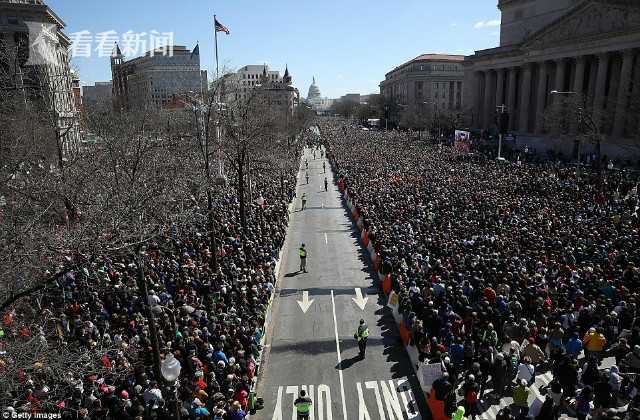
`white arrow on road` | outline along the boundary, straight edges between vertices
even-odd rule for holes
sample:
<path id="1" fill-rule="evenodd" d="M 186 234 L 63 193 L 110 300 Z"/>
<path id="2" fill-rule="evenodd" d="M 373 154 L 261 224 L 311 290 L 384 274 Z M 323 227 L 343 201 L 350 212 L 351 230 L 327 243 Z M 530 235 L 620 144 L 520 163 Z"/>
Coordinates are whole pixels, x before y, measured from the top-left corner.
<path id="1" fill-rule="evenodd" d="M 301 309 L 305 314 L 313 303 L 313 299 L 309 300 L 309 292 L 307 291 L 303 291 L 303 298 L 301 303 L 301 301 L 297 301 L 297 302 Z"/>
<path id="2" fill-rule="evenodd" d="M 361 310 L 364 310 L 366 304 L 368 300 L 368 297 L 364 297 L 363 298 L 362 293 L 360 288 L 355 288 L 356 296 L 356 298 L 352 298 L 352 299 Z"/>

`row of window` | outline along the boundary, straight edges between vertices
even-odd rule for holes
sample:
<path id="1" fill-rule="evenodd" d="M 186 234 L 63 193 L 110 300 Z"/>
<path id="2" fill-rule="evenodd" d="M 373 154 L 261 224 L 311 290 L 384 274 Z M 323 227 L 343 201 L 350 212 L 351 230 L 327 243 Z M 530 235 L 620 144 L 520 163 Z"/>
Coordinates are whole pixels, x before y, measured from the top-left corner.
<path id="1" fill-rule="evenodd" d="M 242 76 L 243 79 L 260 79 L 262 76 L 262 74 L 251 74 L 243 73 Z M 266 76 L 272 79 L 272 80 L 276 80 L 277 79 L 277 75 L 275 74 L 271 74 Z"/>

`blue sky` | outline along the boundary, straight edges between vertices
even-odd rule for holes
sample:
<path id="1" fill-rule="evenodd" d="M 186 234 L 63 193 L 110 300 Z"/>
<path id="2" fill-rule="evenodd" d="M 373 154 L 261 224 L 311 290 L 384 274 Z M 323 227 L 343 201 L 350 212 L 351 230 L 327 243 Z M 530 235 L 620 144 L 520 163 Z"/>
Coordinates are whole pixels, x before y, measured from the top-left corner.
<path id="1" fill-rule="evenodd" d="M 268 63 L 273 69 L 282 71 L 288 65 L 302 96 L 306 96 L 309 85 L 314 75 L 323 96 L 338 97 L 347 93 L 375 93 L 385 73 L 400 64 L 423 53 L 443 52 L 468 55 L 475 50 L 496 47 L 499 41 L 499 13 L 496 0 L 291 0 L 269 1 L 241 0 L 183 0 L 179 2 L 167 0 L 47 0 L 48 5 L 67 23 L 67 34 L 88 30 L 93 35 L 112 30 L 120 34 L 130 31 L 137 32 L 174 32 L 174 43 L 192 48 L 199 40 L 202 68 L 215 71 L 212 26 L 213 14 L 232 31 L 230 36 L 219 33 L 220 65 L 234 70 L 245 65 Z M 79 70 L 83 84 L 110 80 L 109 57 L 97 57 L 95 37 L 91 58 L 75 57 L 72 64 Z"/>

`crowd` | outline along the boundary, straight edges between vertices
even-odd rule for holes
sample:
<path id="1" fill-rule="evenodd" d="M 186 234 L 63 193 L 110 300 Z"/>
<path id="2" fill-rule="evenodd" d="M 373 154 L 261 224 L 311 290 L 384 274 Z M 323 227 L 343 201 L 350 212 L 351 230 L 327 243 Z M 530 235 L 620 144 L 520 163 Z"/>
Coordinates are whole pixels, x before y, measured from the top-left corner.
<path id="1" fill-rule="evenodd" d="M 410 332 L 410 345 L 417 348 L 422 362 L 442 364 L 444 376 L 433 383 L 432 399 L 442 402 L 444 413 L 433 413 L 435 418 L 459 417 L 461 407 L 469 418 L 475 418 L 492 403 L 508 396 L 514 398 L 510 410 L 499 411 L 498 419 L 525 417 L 531 411 L 540 420 L 557 419 L 563 412 L 582 419 L 640 418 L 640 379 L 640 328 L 639 295 L 640 242 L 637 183 L 626 171 L 607 171 L 601 189 L 588 172 L 578 179 L 572 168 L 555 165 L 499 162 L 488 159 L 467 159 L 456 148 L 416 141 L 400 132 L 367 131 L 334 122 L 321 126 L 322 136 L 341 184 L 347 189 L 381 261 L 378 270 L 391 276 L 392 288 L 398 295 L 403 323 Z M 532 410 L 532 386 L 537 375 L 551 371 L 553 378 Z M 605 367 L 600 361 L 615 356 L 615 364 Z M 614 410 L 628 403 L 627 410 Z"/>
<path id="2" fill-rule="evenodd" d="M 139 262 L 130 256 L 96 258 L 94 262 L 64 275 L 48 292 L 49 299 L 40 303 L 48 319 L 55 319 L 55 336 L 42 338 L 70 348 L 91 350 L 98 347 L 108 349 L 95 363 L 101 369 L 67 372 L 63 384 L 47 382 L 52 373 L 26 366 L 20 372 L 18 385 L 9 397 L 11 403 L 1 409 L 13 413 L 60 412 L 64 418 L 121 419 L 152 419 L 175 418 L 179 413 L 182 419 L 242 420 L 256 402 L 251 389 L 258 364 L 266 312 L 275 284 L 274 267 L 285 238 L 289 198 L 283 200 L 280 182 L 266 175 L 253 180 L 253 200 L 248 204 L 247 229 L 241 227 L 236 191 L 232 186 L 219 189 L 215 197 L 215 216 L 217 267 L 214 271 L 209 237 L 202 226 L 188 230 L 175 230 L 171 238 L 146 244 L 143 267 L 146 296 L 140 281 Z M 26 340 L 38 331 L 29 331 L 19 308 L 4 315 L 0 337 L 0 347 L 7 340 Z M 178 380 L 170 384 L 162 375 L 154 358 L 154 338 L 163 364 L 175 357 L 181 368 Z M 0 362 L 12 363 L 11 355 L 0 352 Z M 153 313 L 156 333 L 150 323 L 147 308 Z M 287 182 L 295 182 L 295 174 L 287 174 Z M 54 400 L 51 395 L 54 388 L 59 392 Z M 27 300 L 19 305 L 36 306 Z M 60 386 L 66 389 L 60 397 Z M 4 375 L 2 380 L 15 380 Z"/>

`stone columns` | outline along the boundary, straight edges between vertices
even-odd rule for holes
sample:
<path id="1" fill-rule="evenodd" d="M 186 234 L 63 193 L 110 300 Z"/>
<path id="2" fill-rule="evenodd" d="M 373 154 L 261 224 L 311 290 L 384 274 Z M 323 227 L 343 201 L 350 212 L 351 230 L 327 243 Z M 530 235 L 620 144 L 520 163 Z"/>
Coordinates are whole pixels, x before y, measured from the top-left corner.
<path id="1" fill-rule="evenodd" d="M 582 94 L 584 86 L 584 79 L 586 59 L 583 55 L 576 58 L 575 75 L 572 90 L 578 94 Z"/>
<path id="2" fill-rule="evenodd" d="M 508 70 L 509 74 L 508 82 L 507 99 L 507 110 L 509 114 L 509 130 L 515 130 L 515 112 L 517 107 L 516 100 L 516 93 L 517 87 L 516 83 L 517 79 L 517 68 L 512 68 Z"/>
<path id="3" fill-rule="evenodd" d="M 522 67 L 523 73 L 521 83 L 520 96 L 519 119 L 519 131 L 524 132 L 528 132 L 529 108 L 531 92 L 531 84 L 532 72 L 531 63 L 525 63 Z"/>
<path id="4" fill-rule="evenodd" d="M 495 103 L 496 107 L 504 104 L 504 82 L 506 69 L 496 69 L 497 78 L 497 82 L 496 95 Z"/>
<path id="5" fill-rule="evenodd" d="M 544 131 L 544 115 L 545 105 L 547 94 L 547 63 L 543 61 L 544 62 L 539 63 L 538 82 L 536 102 L 535 127 L 535 133 L 540 134 Z"/>
<path id="6" fill-rule="evenodd" d="M 493 110 L 492 103 L 493 99 L 492 88 L 492 79 L 493 79 L 491 70 L 487 70 L 485 73 L 485 85 L 484 98 L 483 121 L 483 127 L 488 129 L 491 124 L 491 118 L 493 114 Z"/>
<path id="7" fill-rule="evenodd" d="M 600 114 L 602 113 L 605 102 L 605 93 L 609 60 L 609 56 L 606 52 L 597 56 L 598 63 L 593 107 L 595 116 L 601 123 L 602 119 Z"/>
<path id="8" fill-rule="evenodd" d="M 483 128 L 483 97 L 482 95 L 484 83 L 483 82 L 483 72 L 479 71 L 475 71 L 475 88 L 474 103 L 473 105 L 476 111 L 476 115 L 474 119 L 474 126 L 479 129 Z"/>
<path id="9" fill-rule="evenodd" d="M 556 62 L 556 73 L 555 78 L 554 89 L 560 92 L 565 91 L 565 85 L 564 87 L 565 79 L 565 74 L 566 68 L 564 59 L 558 59 Z"/>
<path id="10" fill-rule="evenodd" d="M 625 121 L 626 114 L 628 103 L 630 86 L 633 64 L 634 55 L 633 50 L 625 50 L 623 53 L 623 57 L 622 66 L 619 79 L 619 83 L 617 99 L 615 116 L 613 128 L 613 136 L 620 137 L 624 135 Z"/>

